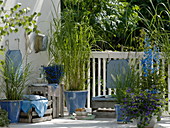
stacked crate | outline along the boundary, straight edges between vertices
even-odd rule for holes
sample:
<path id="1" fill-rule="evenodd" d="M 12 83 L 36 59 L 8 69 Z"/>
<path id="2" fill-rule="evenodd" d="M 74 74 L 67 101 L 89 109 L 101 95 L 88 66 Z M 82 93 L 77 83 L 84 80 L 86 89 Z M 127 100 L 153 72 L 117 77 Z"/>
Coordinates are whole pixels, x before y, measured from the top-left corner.
<path id="1" fill-rule="evenodd" d="M 36 84 L 34 84 L 28 87 L 29 90 L 31 95 L 38 95 L 46 97 L 48 100 L 48 106 L 47 110 L 44 115 L 43 117 L 39 117 L 37 113 L 36 113 L 34 108 L 33 108 L 27 113 L 21 112 L 20 115 L 20 122 L 27 122 L 32 123 L 46 121 L 53 119 L 51 118 L 56 118 L 60 116 L 64 116 L 63 109 L 64 109 L 63 96 L 63 86 L 62 84 L 57 86 L 57 87 L 55 90 L 53 86 L 49 86 L 48 84 L 40 85 L 36 86 Z"/>
<path id="2" fill-rule="evenodd" d="M 94 116 L 95 114 L 96 118 L 115 118 L 116 116 L 115 110 L 114 107 L 116 103 L 117 105 L 117 100 L 116 102 L 115 98 L 107 98 L 103 97 L 105 98 L 97 97 L 95 98 L 94 96 L 92 99 L 92 103 L 91 108 L 92 106 L 92 112 Z"/>

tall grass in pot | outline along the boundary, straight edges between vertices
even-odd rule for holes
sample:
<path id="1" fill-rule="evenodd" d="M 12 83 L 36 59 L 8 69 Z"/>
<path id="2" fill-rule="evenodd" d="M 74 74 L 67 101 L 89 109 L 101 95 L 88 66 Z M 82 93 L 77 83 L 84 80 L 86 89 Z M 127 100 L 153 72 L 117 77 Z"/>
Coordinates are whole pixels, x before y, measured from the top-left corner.
<path id="1" fill-rule="evenodd" d="M 83 22 L 78 23 L 74 21 L 74 12 L 71 11 L 73 10 L 69 10 L 69 12 L 65 12 L 63 16 L 62 16 L 60 20 L 56 19 L 53 20 L 53 25 L 51 28 L 49 48 L 48 50 L 52 58 L 53 56 L 55 61 L 58 64 L 64 65 L 64 69 L 65 77 L 64 81 L 66 90 L 83 90 L 87 89 L 87 84 L 86 86 L 85 81 L 88 79 L 84 76 L 87 75 L 89 59 L 91 54 L 91 48 L 94 41 L 94 33 L 92 29 L 88 24 L 88 19 L 86 20 L 87 22 Z"/>
<path id="2" fill-rule="evenodd" d="M 70 105 L 69 104 L 75 105 L 76 103 L 71 101 L 67 102 L 67 107 L 70 111 L 70 114 L 74 112 L 76 108 L 85 107 L 85 103 L 81 103 L 83 101 L 87 101 L 80 98 L 83 94 L 84 99 L 85 98 L 87 97 L 87 92 L 86 90 L 88 85 L 87 83 L 87 79 L 89 79 L 87 75 L 88 73 L 90 56 L 91 54 L 91 50 L 92 46 L 95 41 L 94 36 L 94 32 L 91 26 L 88 25 L 89 21 L 87 17 L 83 17 L 85 18 L 80 22 L 76 22 L 75 19 L 74 11 L 70 9 L 69 9 L 62 12 L 61 17 L 62 18 L 58 19 L 54 18 L 51 27 L 50 40 L 48 50 L 51 57 L 53 57 L 56 63 L 64 66 L 64 78 L 63 80 L 65 88 L 65 96 L 74 99 L 79 98 L 78 104 L 80 103 L 81 105 L 77 105 L 72 109 Z M 67 94 L 66 95 L 67 91 L 76 91 L 75 94 Z M 83 90 L 85 90 L 81 96 L 77 95 Z"/>

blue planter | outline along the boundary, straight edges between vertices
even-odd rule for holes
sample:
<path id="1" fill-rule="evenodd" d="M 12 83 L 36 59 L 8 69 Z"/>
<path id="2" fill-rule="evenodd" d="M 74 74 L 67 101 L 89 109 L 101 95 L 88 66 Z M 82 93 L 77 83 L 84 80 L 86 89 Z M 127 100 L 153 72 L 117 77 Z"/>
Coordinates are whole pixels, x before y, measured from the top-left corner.
<path id="1" fill-rule="evenodd" d="M 8 118 L 10 121 L 10 123 L 18 123 L 19 119 L 19 117 L 21 106 L 20 107 L 21 102 L 20 104 L 21 101 L 7 101 L 3 100 L 5 101 L 0 101 L 0 107 L 8 112 Z"/>
<path id="2" fill-rule="evenodd" d="M 87 96 L 88 91 L 66 91 L 64 92 L 66 100 L 66 104 L 69 114 L 70 114 L 74 113 L 77 108 L 85 108 Z"/>
<path id="3" fill-rule="evenodd" d="M 116 114 L 117 122 L 119 123 L 126 122 L 130 122 L 130 118 L 127 117 L 123 117 L 123 113 L 121 109 L 122 108 L 120 104 L 116 104 L 115 106 Z"/>
<path id="4" fill-rule="evenodd" d="M 55 83 L 59 84 L 60 83 L 60 79 L 64 76 L 64 70 L 63 72 L 64 68 L 62 65 L 56 65 L 54 66 L 43 67 L 44 70 L 46 75 L 46 78 L 49 84 Z"/>

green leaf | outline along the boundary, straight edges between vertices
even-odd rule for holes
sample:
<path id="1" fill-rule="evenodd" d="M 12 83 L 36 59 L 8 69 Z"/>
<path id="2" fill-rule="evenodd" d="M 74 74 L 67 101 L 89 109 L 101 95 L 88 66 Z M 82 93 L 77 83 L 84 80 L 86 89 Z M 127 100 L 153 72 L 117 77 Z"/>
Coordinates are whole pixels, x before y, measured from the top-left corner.
<path id="1" fill-rule="evenodd" d="M 0 31 L 3 30 L 3 27 L 0 27 Z"/>
<path id="2" fill-rule="evenodd" d="M 23 25 L 20 23 L 18 23 L 19 28 L 21 26 Z"/>
<path id="3" fill-rule="evenodd" d="M 3 2 L 4 1 L 0 0 L 0 5 L 3 3 Z"/>
<path id="4" fill-rule="evenodd" d="M 38 13 L 37 16 L 41 16 L 41 13 Z"/>
<path id="5" fill-rule="evenodd" d="M 5 30 L 6 29 L 10 27 L 7 25 L 4 26 Z"/>
<path id="6" fill-rule="evenodd" d="M 34 20 L 32 20 L 32 23 L 35 24 L 37 22 Z"/>
<path id="7" fill-rule="evenodd" d="M 37 15 L 37 12 L 34 12 L 33 14 L 34 16 Z"/>
<path id="8" fill-rule="evenodd" d="M 21 6 L 17 4 L 17 6 L 16 4 L 13 8 L 16 10 Z"/>
<path id="9" fill-rule="evenodd" d="M 1 10 L 4 11 L 4 7 L 1 7 Z"/>
<path id="10" fill-rule="evenodd" d="M 17 27 L 14 31 L 15 33 L 19 31 L 18 30 Z"/>
<path id="11" fill-rule="evenodd" d="M 5 18 L 9 18 L 9 15 L 7 14 L 6 13 Z"/>
<path id="12" fill-rule="evenodd" d="M 111 78 L 112 78 L 115 83 L 116 81 L 116 79 L 114 75 L 112 74 L 111 73 Z"/>

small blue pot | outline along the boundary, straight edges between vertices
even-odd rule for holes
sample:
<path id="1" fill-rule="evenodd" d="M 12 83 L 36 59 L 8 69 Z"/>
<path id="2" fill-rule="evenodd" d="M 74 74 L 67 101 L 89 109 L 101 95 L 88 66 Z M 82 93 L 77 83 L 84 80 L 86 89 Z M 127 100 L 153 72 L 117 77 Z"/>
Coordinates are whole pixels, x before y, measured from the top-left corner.
<path id="1" fill-rule="evenodd" d="M 44 70 L 46 74 L 46 78 L 49 84 L 55 83 L 59 84 L 61 79 L 64 75 L 64 69 L 63 65 L 57 65 L 53 66 L 43 67 Z"/>
<path id="2" fill-rule="evenodd" d="M 120 104 L 116 104 L 115 106 L 116 114 L 117 123 L 130 122 L 130 118 L 128 117 L 123 117 L 123 113 L 121 109 L 122 108 Z"/>
<path id="3" fill-rule="evenodd" d="M 69 114 L 73 114 L 77 108 L 85 108 L 86 102 L 88 91 L 66 91 L 64 92 L 66 100 L 66 104 Z"/>
<path id="4" fill-rule="evenodd" d="M 9 101 L 3 100 L 5 101 L 0 101 L 0 107 L 8 112 L 8 118 L 10 121 L 10 123 L 18 123 L 19 121 L 19 117 L 21 106 L 21 101 L 16 101 L 18 100 L 14 101 Z"/>

